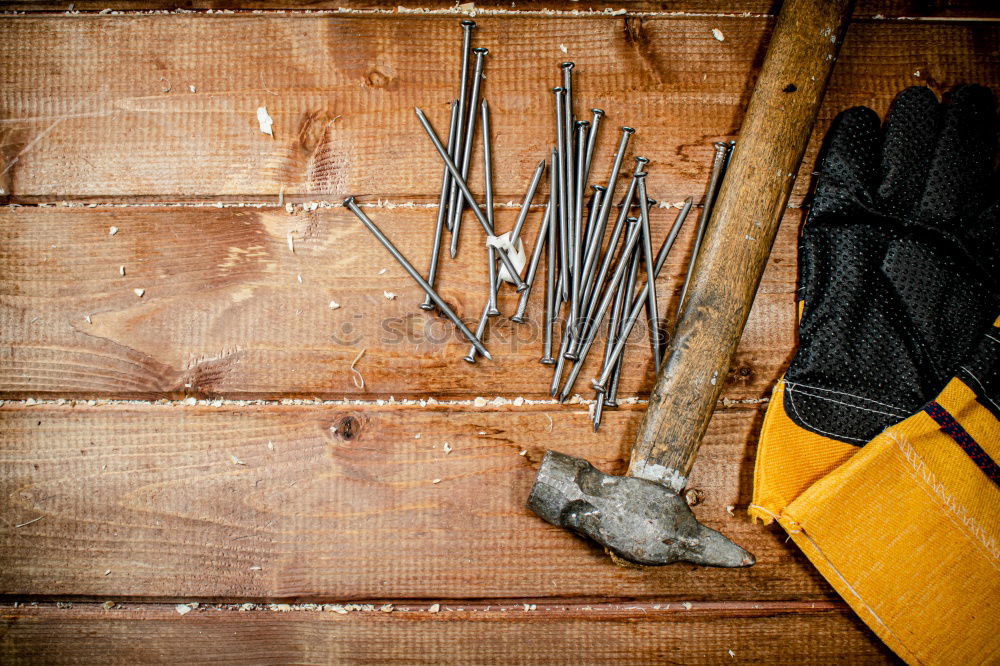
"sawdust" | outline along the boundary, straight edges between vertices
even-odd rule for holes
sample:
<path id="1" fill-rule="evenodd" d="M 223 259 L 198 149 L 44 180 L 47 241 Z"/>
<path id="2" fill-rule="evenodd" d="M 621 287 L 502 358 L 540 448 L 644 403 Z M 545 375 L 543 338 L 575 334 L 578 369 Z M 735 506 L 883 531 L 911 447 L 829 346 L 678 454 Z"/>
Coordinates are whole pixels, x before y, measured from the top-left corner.
<path id="1" fill-rule="evenodd" d="M 360 389 L 365 389 L 365 381 L 363 375 L 355 367 L 358 362 L 366 352 L 366 348 L 362 348 L 352 362 L 350 366 L 350 370 L 353 374 L 353 380 L 355 385 Z"/>
<path id="2" fill-rule="evenodd" d="M 453 449 L 449 443 L 450 442 L 445 442 L 443 446 L 443 451 L 444 449 L 445 454 L 449 454 Z"/>
<path id="3" fill-rule="evenodd" d="M 388 291 L 384 291 L 383 294 L 386 299 L 391 301 L 396 299 L 396 294 L 393 292 Z"/>
<path id="4" fill-rule="evenodd" d="M 432 480 L 432 484 L 440 484 L 442 480 L 441 478 L 436 478 Z"/>
<path id="5" fill-rule="evenodd" d="M 137 288 L 133 290 L 137 297 L 141 298 L 144 296 L 145 290 L 141 288 Z"/>
<path id="6" fill-rule="evenodd" d="M 441 607 L 439 603 L 434 603 L 429 606 L 428 611 L 432 613 L 437 613 L 439 612 Z"/>
<path id="7" fill-rule="evenodd" d="M 111 226 L 109 229 L 109 236 L 113 236 L 117 234 L 119 230 L 117 226 Z"/>
<path id="8" fill-rule="evenodd" d="M 329 303 L 329 309 L 334 310 L 338 310 L 341 306 L 339 303 L 332 299 Z"/>
<path id="9" fill-rule="evenodd" d="M 721 30 L 717 28 L 712 28 L 712 34 L 715 39 L 720 42 L 725 41 L 725 37 Z"/>

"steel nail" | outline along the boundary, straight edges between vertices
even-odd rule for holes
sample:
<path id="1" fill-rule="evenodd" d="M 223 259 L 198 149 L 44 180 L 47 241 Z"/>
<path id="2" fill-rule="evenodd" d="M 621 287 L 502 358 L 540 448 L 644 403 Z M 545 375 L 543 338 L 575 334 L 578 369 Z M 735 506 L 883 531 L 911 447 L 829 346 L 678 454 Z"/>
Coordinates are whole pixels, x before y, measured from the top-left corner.
<path id="1" fill-rule="evenodd" d="M 488 101 L 483 99 L 481 105 L 481 120 L 483 143 L 483 153 L 486 215 L 492 231 L 492 235 L 496 235 L 494 219 L 494 205 L 492 160 L 490 115 Z M 496 316 L 500 314 L 497 305 L 498 279 L 497 275 L 496 254 L 497 250 L 493 246 L 488 246 L 488 263 L 489 291 L 486 309 L 488 316 Z"/>
<path id="2" fill-rule="evenodd" d="M 537 167 L 522 206 L 521 212 L 512 232 L 510 238 L 511 243 L 516 245 L 518 241 L 530 203 L 533 198 L 546 163 L 543 159 Z M 486 326 L 486 320 L 490 315 L 488 302 L 478 323 L 476 336 L 481 340 Z M 475 363 L 476 349 L 472 346 L 464 360 Z M 499 281 L 493 285 L 492 299 L 495 303 Z M 530 290 L 530 282 L 529 287 L 521 294 L 527 294 Z M 491 267 L 496 271 L 496 266 L 494 262 Z"/>
<path id="3" fill-rule="evenodd" d="M 547 205 L 545 211 L 544 217 L 536 238 L 532 256 L 527 274 L 525 280 L 528 288 L 521 294 L 516 313 L 510 320 L 519 323 L 525 323 L 524 316 L 541 257 L 552 215 L 551 205 Z"/>
<path id="4" fill-rule="evenodd" d="M 436 274 L 439 261 L 440 249 L 448 208 L 447 204 L 451 187 L 451 178 L 446 166 L 443 170 L 442 183 L 432 251 L 427 281 L 433 286 L 436 281 Z M 458 100 L 454 100 L 451 106 L 451 113 L 449 127 L 449 154 L 454 148 L 454 144 L 457 134 L 456 130 L 458 117 Z M 419 305 L 423 310 L 433 310 L 433 304 L 429 296 L 425 296 L 425 301 Z"/>
<path id="5" fill-rule="evenodd" d="M 618 329 L 615 333 L 615 343 L 622 333 L 626 312 L 625 308 L 629 306 L 631 297 L 634 292 L 637 278 L 639 261 L 639 252 L 634 252 L 632 260 L 632 264 L 629 271 L 629 275 L 625 289 L 623 293 L 623 305 L 618 322 Z M 617 391 L 621 372 L 624 364 L 620 357 L 613 370 L 610 390 L 601 394 L 606 396 L 605 403 L 609 406 L 617 406 Z M 603 361 L 606 365 L 608 361 L 608 353 Z"/>
<path id="6" fill-rule="evenodd" d="M 622 136 L 615 154 L 607 186 L 607 192 L 600 210 L 600 214 L 596 221 L 602 237 L 610 215 L 614 194 L 622 163 L 625 156 L 630 138 L 635 131 L 632 127 L 625 126 L 621 128 Z M 588 248 L 588 255 L 585 259 L 585 265 L 591 266 L 591 270 L 596 261 L 596 253 L 601 248 L 598 246 L 594 248 L 594 253 L 589 252 L 592 248 Z M 584 282 L 589 283 L 591 275 L 584 275 Z M 641 171 L 641 165 L 637 165 L 636 172 Z"/>
<path id="7" fill-rule="evenodd" d="M 569 344 L 570 339 L 568 327 L 564 325 L 560 350 L 556 358 L 555 365 L 553 371 L 553 377 L 550 389 L 550 396 L 555 397 L 558 393 L 564 366 L 566 361 L 565 356 L 565 352 Z"/>
<path id="8" fill-rule="evenodd" d="M 582 179 L 585 162 L 585 145 L 587 130 L 589 123 L 585 121 L 575 123 L 575 153 L 577 162 L 574 170 L 576 181 L 574 187 L 575 198 L 572 209 L 573 218 L 572 233 L 572 270 L 571 311 L 570 318 L 572 322 L 571 333 L 574 339 L 579 337 L 580 317 L 581 284 L 583 257 L 583 220 L 582 216 L 585 196 L 585 185 Z"/>
<path id="9" fill-rule="evenodd" d="M 613 275 L 607 286 L 588 332 L 579 352 L 579 359 L 575 362 L 561 394 L 560 401 L 564 401 L 569 395 L 596 337 L 596 332 L 614 297 L 618 286 L 629 266 L 629 260 L 641 235 L 641 230 L 637 224 L 633 224 L 629 231 L 624 250 Z"/>
<path id="10" fill-rule="evenodd" d="M 520 235 L 529 212 L 531 203 L 534 198 L 542 176 L 545 170 L 545 166 L 546 162 L 543 158 L 537 165 L 525 196 L 522 202 L 511 236 L 512 242 L 516 242 Z"/>
<path id="11" fill-rule="evenodd" d="M 359 208 L 353 196 L 344 200 L 344 206 L 357 216 L 367 228 L 430 297 L 439 310 L 449 318 L 470 341 L 476 348 L 478 352 L 488 359 L 492 358 L 489 352 L 434 289 L 419 273 L 405 257 L 392 243 L 370 218 Z"/>
<path id="12" fill-rule="evenodd" d="M 705 196 L 704 205 L 698 226 L 694 245 L 681 291 L 676 312 L 675 322 L 680 320 L 689 283 L 695 267 L 700 249 L 711 215 L 716 195 L 721 185 L 723 171 L 725 167 L 730 148 L 729 144 L 725 142 L 714 142 L 714 150 L 713 163 L 708 188 Z"/>
<path id="13" fill-rule="evenodd" d="M 479 102 L 479 97 L 485 63 L 485 56 L 489 53 L 488 49 L 480 47 L 472 50 L 476 57 L 475 69 L 473 74 L 471 91 L 469 99 L 468 122 L 464 129 L 465 133 L 465 138 L 463 142 L 462 176 L 463 180 L 468 178 L 477 119 Z M 452 232 L 450 247 L 450 255 L 454 258 L 457 254 L 457 250 L 461 224 L 462 220 L 463 204 L 462 198 L 455 193 L 453 199 L 453 209 L 451 213 L 453 217 Z"/>
<path id="14" fill-rule="evenodd" d="M 592 322 L 592 314 L 598 303 L 596 296 L 599 291 L 610 268 L 627 220 L 632 201 L 634 198 L 638 180 L 635 175 L 641 172 L 637 171 L 632 178 L 625 197 L 622 202 L 619 214 L 612 232 L 608 246 L 601 262 L 600 269 L 587 280 L 588 288 L 585 292 L 586 312 L 585 319 Z M 606 191 L 604 197 L 604 202 L 608 200 L 610 193 Z M 573 354 L 577 354 L 577 349 L 573 349 Z"/>
<path id="15" fill-rule="evenodd" d="M 647 297 L 648 284 L 643 284 L 628 310 L 629 314 L 622 327 L 622 332 L 609 359 L 611 364 L 617 363 L 621 357 L 627 340 L 642 310 Z M 692 199 L 688 198 L 678 215 L 668 235 L 665 239 L 657 255 L 655 265 L 654 274 L 658 276 L 663 266 L 671 248 L 692 207 Z M 592 380 L 592 385 L 595 390 L 602 391 L 606 390 L 608 380 L 613 371 L 613 365 L 605 364 L 599 378 Z"/>
<path id="16" fill-rule="evenodd" d="M 597 432 L 602 421 L 603 409 L 605 402 L 605 395 L 601 393 L 598 393 L 596 398 L 593 419 L 593 432 Z"/>
<path id="17" fill-rule="evenodd" d="M 550 156 L 550 186 L 549 205 L 552 217 L 548 230 L 547 249 L 547 267 L 545 330 L 543 348 L 543 356 L 540 360 L 541 364 L 550 365 L 555 362 L 552 356 L 553 326 L 557 308 L 556 299 L 556 287 L 557 235 L 558 229 L 556 212 L 558 205 L 558 157 L 557 148 L 552 148 Z"/>
<path id="18" fill-rule="evenodd" d="M 662 351 L 659 328 L 659 320 L 656 295 L 655 265 L 651 239 L 648 200 L 645 183 L 645 174 L 641 174 L 638 183 L 638 197 L 640 205 L 640 216 L 642 231 L 642 252 L 647 275 L 647 312 L 649 324 L 654 362 L 654 368 L 658 370 L 662 362 Z"/>
<path id="19" fill-rule="evenodd" d="M 449 156 L 433 128 L 424 114 L 419 108 L 415 108 L 415 112 L 435 148 L 438 152 L 452 176 L 455 183 L 464 197 L 470 208 L 486 233 L 491 236 L 489 222 L 479 207 L 460 172 Z M 505 252 L 499 252 L 498 256 L 516 282 L 514 282 L 519 293 L 528 287 L 520 278 L 517 270 Z"/>
<path id="20" fill-rule="evenodd" d="M 555 113 L 557 144 L 558 168 L 553 171 L 557 174 L 559 222 L 558 229 L 560 257 L 560 271 L 561 297 L 563 301 L 568 300 L 570 280 L 569 269 L 570 265 L 569 240 L 569 212 L 570 208 L 567 185 L 567 146 L 565 124 L 564 120 L 565 110 L 564 102 L 565 88 L 556 87 L 552 89 L 555 96 Z"/>
<path id="21" fill-rule="evenodd" d="M 565 62 L 560 65 L 563 73 L 563 86 L 565 90 L 564 105 L 564 118 L 566 141 L 567 160 L 564 164 L 568 197 L 568 205 L 572 206 L 575 199 L 575 187 L 576 181 L 574 171 L 576 163 L 573 141 L 574 137 L 574 123 L 575 119 L 573 99 L 572 80 L 572 71 L 576 64 L 572 62 Z M 569 219 L 572 220 L 572 214 Z"/>
<path id="22" fill-rule="evenodd" d="M 605 114 L 604 110 L 594 107 L 591 111 L 593 115 L 591 126 L 588 136 L 584 176 L 584 183 L 589 182 L 589 177 L 591 169 L 592 161 L 596 146 L 596 142 L 598 137 L 598 132 L 601 121 Z"/>
<path id="23" fill-rule="evenodd" d="M 458 115 L 459 117 L 456 129 L 455 144 L 449 148 L 449 153 L 455 162 L 460 163 L 460 157 L 463 153 L 462 148 L 468 101 L 469 55 L 471 51 L 472 31 L 476 26 L 475 20 L 464 20 L 460 23 L 463 30 L 462 59 Z M 457 193 L 453 184 L 449 182 L 448 203 L 453 202 Z M 453 231 L 453 223 L 452 206 L 448 206 L 449 214 L 446 220 L 449 231 Z"/>

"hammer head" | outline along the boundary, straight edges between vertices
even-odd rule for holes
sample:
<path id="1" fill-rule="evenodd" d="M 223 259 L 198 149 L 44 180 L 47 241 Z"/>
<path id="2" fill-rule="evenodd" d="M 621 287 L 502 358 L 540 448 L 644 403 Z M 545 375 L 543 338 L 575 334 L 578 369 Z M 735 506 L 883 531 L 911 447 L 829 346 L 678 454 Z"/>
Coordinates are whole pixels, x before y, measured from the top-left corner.
<path id="1" fill-rule="evenodd" d="M 685 500 L 666 486 L 653 481 L 634 477 L 606 475 L 584 460 L 552 451 L 547 451 L 528 500 L 528 507 L 549 523 L 569 529 L 601 544 L 623 559 L 642 565 L 663 565 L 679 561 L 708 566 L 741 567 L 753 565 L 755 560 L 753 556 L 718 532 L 702 525 L 697 521 Z"/>

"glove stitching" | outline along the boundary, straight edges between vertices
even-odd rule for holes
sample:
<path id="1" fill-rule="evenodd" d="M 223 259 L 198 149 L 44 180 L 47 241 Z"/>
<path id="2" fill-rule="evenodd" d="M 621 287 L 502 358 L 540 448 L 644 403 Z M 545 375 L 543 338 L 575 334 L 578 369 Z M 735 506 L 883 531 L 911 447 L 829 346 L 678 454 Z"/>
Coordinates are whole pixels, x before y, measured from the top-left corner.
<path id="1" fill-rule="evenodd" d="M 793 394 L 795 389 L 791 389 L 788 393 L 789 401 L 795 413 L 803 424 L 808 425 L 812 430 L 836 439 L 849 440 L 864 443 L 868 440 L 834 433 L 824 430 L 815 426 L 804 417 L 795 404 Z M 818 398 L 827 400 L 831 402 L 838 402 L 833 400 L 825 398 L 821 396 L 812 396 Z M 851 407 L 847 403 L 839 403 Z M 803 395 L 811 395 L 807 393 Z"/>
<path id="2" fill-rule="evenodd" d="M 999 410 L 1000 410 L 1000 405 L 997 404 L 987 392 L 986 388 L 981 381 L 968 367 L 963 365 L 959 367 L 966 372 L 979 386 L 982 391 L 981 397 L 987 400 L 991 404 Z"/>
<path id="3" fill-rule="evenodd" d="M 891 404 L 881 402 L 877 400 L 854 394 L 816 386 L 808 385 L 801 383 L 784 380 L 785 385 L 792 387 L 801 387 L 819 391 L 823 391 L 870 402 L 898 411 L 900 414 L 890 414 L 894 416 L 908 416 L 910 411 Z"/>

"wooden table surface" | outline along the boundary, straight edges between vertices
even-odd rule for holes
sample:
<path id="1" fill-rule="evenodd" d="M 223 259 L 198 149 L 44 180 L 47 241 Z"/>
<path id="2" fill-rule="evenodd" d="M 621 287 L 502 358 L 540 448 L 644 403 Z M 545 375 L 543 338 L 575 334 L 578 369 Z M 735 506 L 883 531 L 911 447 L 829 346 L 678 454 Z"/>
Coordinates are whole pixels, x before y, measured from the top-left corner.
<path id="1" fill-rule="evenodd" d="M 600 433 L 591 433 L 588 392 L 564 406 L 548 400 L 549 370 L 539 364 L 541 295 L 534 296 L 527 327 L 498 318 L 488 335 L 495 362 L 463 363 L 466 346 L 446 321 L 418 309 L 423 294 L 339 202 L 352 193 L 422 271 L 429 257 L 441 168 L 411 109 L 419 104 L 442 132 L 456 86 L 462 5 L 426 0 L 405 9 L 381 0 L 269 1 L 181 3 L 122 0 L 66 3 L 27 0 L 4 3 L 0 26 L 0 334 L 0 661 L 7 663 L 190 661 L 297 663 L 359 661 L 560 663 L 653 662 L 883 662 L 895 660 L 779 531 L 747 519 L 756 439 L 769 391 L 793 352 L 796 239 L 821 137 L 838 110 L 862 103 L 884 112 L 896 92 L 912 84 L 942 92 L 963 81 L 1000 86 L 1000 14 L 992 3 L 860 0 L 741 346 L 691 480 L 698 518 L 754 551 L 759 564 L 746 570 L 713 570 L 684 565 L 642 570 L 614 567 L 598 548 L 535 518 L 523 505 L 540 458 L 550 446 L 587 458 L 607 471 L 621 473 L 653 379 L 647 347 L 637 335 L 621 385 L 627 404 L 607 412 Z M 476 44 L 490 47 L 484 90 L 493 112 L 498 228 L 509 230 L 531 171 L 551 143 L 550 88 L 559 83 L 559 61 L 575 60 L 578 109 L 607 109 L 607 127 L 635 126 L 634 153 L 650 156 L 649 192 L 666 205 L 652 211 L 653 234 L 662 238 L 684 196 L 702 198 L 714 141 L 735 137 L 776 12 L 771 0 L 679 1 L 491 0 L 476 6 Z M 440 292 L 467 318 L 478 316 L 486 288 L 481 231 L 467 220 L 458 259 L 441 261 Z M 672 312 L 693 240 L 690 224 L 667 263 L 660 284 L 661 312 Z M 604 175 L 617 138 L 607 129 L 598 148 L 595 172 Z M 264 105 L 274 120 L 274 138 L 259 132 L 256 111 Z M 542 212 L 536 205 L 524 231 L 533 240 Z M 507 289 L 500 309 L 510 315 L 516 300 Z"/>

